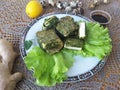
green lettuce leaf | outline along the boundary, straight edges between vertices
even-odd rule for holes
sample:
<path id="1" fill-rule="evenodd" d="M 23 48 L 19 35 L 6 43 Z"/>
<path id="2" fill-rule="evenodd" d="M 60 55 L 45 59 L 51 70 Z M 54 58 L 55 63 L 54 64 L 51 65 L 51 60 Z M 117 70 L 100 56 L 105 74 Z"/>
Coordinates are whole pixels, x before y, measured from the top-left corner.
<path id="1" fill-rule="evenodd" d="M 67 78 L 66 73 L 73 64 L 74 60 L 73 56 L 69 53 L 68 53 L 64 50 L 63 50 L 60 52 L 53 55 L 50 55 L 45 52 L 39 47 L 35 46 L 36 47 L 33 47 L 24 59 L 26 65 L 29 70 L 33 70 L 33 76 L 36 80 L 36 84 L 40 86 L 52 86 L 56 84 L 57 83 L 61 83 Z"/>
<path id="2" fill-rule="evenodd" d="M 80 54 L 84 56 L 95 56 L 99 58 L 99 59 L 103 59 L 105 56 L 109 55 L 112 49 L 111 37 L 110 39 L 108 28 L 105 28 L 98 23 L 91 22 L 87 22 L 86 25 L 86 33 L 87 33 L 86 37 L 84 41 L 84 45 L 82 50 L 80 51 L 76 51 L 77 54 Z"/>

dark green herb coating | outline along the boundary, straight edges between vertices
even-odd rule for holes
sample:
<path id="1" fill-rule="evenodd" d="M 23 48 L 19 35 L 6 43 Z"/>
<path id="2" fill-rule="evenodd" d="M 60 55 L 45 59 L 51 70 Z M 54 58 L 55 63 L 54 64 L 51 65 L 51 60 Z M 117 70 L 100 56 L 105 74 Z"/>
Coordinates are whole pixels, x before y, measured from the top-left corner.
<path id="1" fill-rule="evenodd" d="M 43 31 L 39 31 L 36 33 L 37 39 L 38 37 L 38 42 L 43 49 L 50 54 L 53 54 L 60 51 L 63 46 L 63 42 L 61 40 L 56 34 L 54 30 L 41 30 Z"/>
<path id="2" fill-rule="evenodd" d="M 57 31 L 65 37 L 69 36 L 71 33 L 77 30 L 78 30 L 78 25 L 74 22 L 73 18 L 69 16 L 64 16 L 66 17 L 61 18 L 58 24 L 57 25 L 56 30 L 57 28 Z"/>
<path id="3" fill-rule="evenodd" d="M 65 48 L 71 47 L 82 48 L 83 46 L 83 40 L 82 39 L 72 38 L 67 38 L 65 42 Z"/>
<path id="4" fill-rule="evenodd" d="M 44 30 L 53 29 L 54 29 L 59 21 L 59 20 L 56 16 L 52 16 L 52 17 L 45 19 L 43 25 L 42 29 Z"/>

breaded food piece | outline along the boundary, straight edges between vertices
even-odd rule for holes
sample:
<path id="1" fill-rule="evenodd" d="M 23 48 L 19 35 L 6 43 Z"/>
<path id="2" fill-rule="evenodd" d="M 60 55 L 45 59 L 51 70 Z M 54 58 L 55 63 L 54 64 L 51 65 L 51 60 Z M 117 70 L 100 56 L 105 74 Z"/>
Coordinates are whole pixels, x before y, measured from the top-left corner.
<path id="1" fill-rule="evenodd" d="M 76 50 L 81 50 L 83 46 L 83 40 L 82 39 L 72 38 L 67 38 L 65 42 L 64 48 Z"/>
<path id="2" fill-rule="evenodd" d="M 71 33 L 78 29 L 78 25 L 74 22 L 73 18 L 69 16 L 64 16 L 66 17 L 61 18 L 58 24 L 57 23 L 57 28 L 56 26 L 57 31 L 65 37 L 69 36 L 70 34 Z"/>
<path id="3" fill-rule="evenodd" d="M 63 46 L 63 42 L 61 40 L 56 34 L 54 30 L 41 30 L 43 31 L 39 31 L 36 33 L 38 40 L 39 45 L 48 53 L 51 54 L 53 54 L 60 51 Z"/>
<path id="4" fill-rule="evenodd" d="M 55 28 L 57 24 L 59 21 L 59 20 L 56 16 L 52 16 L 52 17 L 45 19 L 43 25 L 42 29 L 45 30 L 52 29 L 50 28 Z"/>

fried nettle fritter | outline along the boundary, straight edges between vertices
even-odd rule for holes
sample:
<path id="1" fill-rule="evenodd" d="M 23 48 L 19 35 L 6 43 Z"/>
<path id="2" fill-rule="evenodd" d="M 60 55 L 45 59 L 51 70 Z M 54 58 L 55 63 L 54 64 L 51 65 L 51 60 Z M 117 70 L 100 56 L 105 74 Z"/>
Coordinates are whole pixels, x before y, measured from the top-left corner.
<path id="1" fill-rule="evenodd" d="M 78 25 L 75 23 L 73 18 L 69 16 L 62 17 L 60 20 L 55 16 L 52 16 L 52 17 L 45 19 L 44 23 L 43 24 L 42 30 L 37 32 L 36 35 L 38 39 L 38 42 L 41 48 L 42 47 L 47 53 L 51 54 L 55 54 L 54 53 L 58 52 L 64 47 L 68 49 L 81 50 L 83 43 L 84 42 L 80 40 L 78 36 L 78 33 L 79 25 Z"/>
<path id="2" fill-rule="evenodd" d="M 51 29 L 49 30 L 45 30 L 39 31 L 36 33 L 36 37 L 37 35 L 39 45 L 48 53 L 51 54 L 53 54 L 60 51 L 61 50 L 63 46 L 63 42 L 61 40 L 55 32 L 55 31 Z"/>
<path id="3" fill-rule="evenodd" d="M 69 16 L 64 16 L 66 17 L 61 18 L 59 22 L 56 27 L 56 29 L 59 33 L 65 37 L 69 36 L 72 32 L 77 31 L 79 27 L 78 26 L 74 21 L 74 19 L 73 18 Z"/>
<path id="4" fill-rule="evenodd" d="M 52 16 L 52 17 L 45 19 L 43 25 L 42 30 L 53 29 L 55 29 L 57 24 L 59 21 L 59 20 L 56 16 Z"/>

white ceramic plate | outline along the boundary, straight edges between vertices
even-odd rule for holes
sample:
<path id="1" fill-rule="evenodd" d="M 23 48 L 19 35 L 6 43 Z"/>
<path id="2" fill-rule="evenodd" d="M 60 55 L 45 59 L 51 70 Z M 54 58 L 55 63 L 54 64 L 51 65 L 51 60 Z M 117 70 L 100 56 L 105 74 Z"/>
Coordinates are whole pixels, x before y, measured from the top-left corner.
<path id="1" fill-rule="evenodd" d="M 89 78 L 95 74 L 104 66 L 106 59 L 106 57 L 104 60 L 100 60 L 96 57 L 83 57 L 79 55 L 80 56 L 75 56 L 74 59 L 75 57 L 75 61 L 73 65 L 66 74 L 67 74 L 68 78 L 65 82 L 72 82 L 81 81 L 86 79 Z M 23 58 L 26 56 L 29 51 L 26 51 L 24 47 L 24 42 L 27 40 L 33 40 L 34 43 L 32 47 L 31 48 L 36 45 L 38 45 L 36 41 L 35 42 L 36 38 L 36 32 L 40 30 L 42 30 L 42 26 L 44 21 L 44 19 L 48 18 L 52 16 L 57 16 L 59 18 L 66 16 L 70 16 L 74 18 L 75 21 L 81 21 L 79 20 L 88 21 L 90 20 L 82 16 L 78 16 L 70 14 L 60 13 L 51 13 L 53 14 L 48 14 L 38 18 L 29 24 L 23 33 L 23 34 L 20 44 L 20 48 L 21 54 Z"/>

